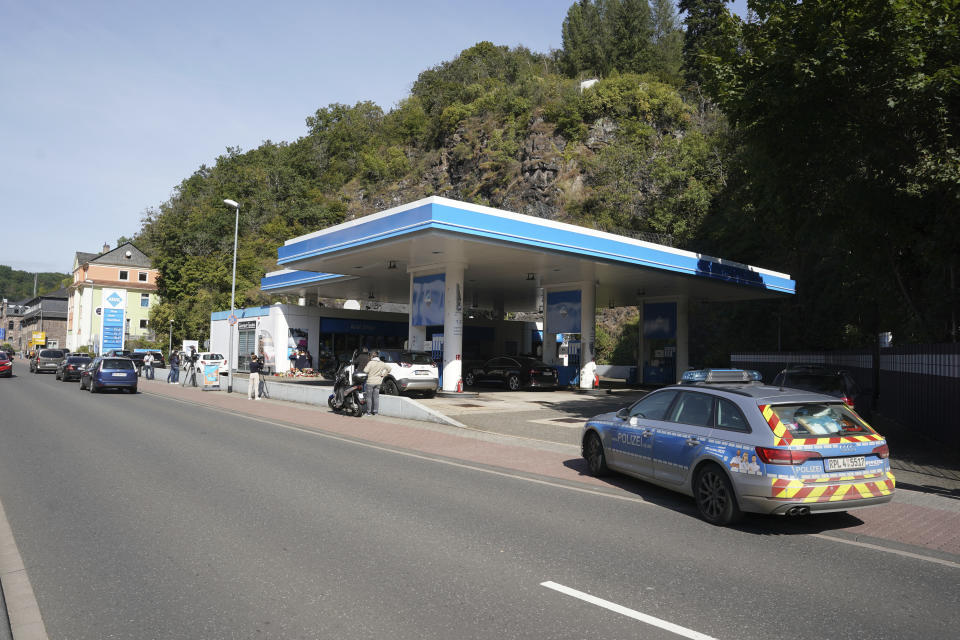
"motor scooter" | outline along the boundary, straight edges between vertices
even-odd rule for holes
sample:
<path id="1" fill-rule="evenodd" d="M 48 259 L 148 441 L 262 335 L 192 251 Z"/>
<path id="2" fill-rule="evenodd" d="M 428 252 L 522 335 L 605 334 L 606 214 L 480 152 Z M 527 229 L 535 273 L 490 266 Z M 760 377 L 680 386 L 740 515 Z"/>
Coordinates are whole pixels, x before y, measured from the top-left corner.
<path id="1" fill-rule="evenodd" d="M 363 389 L 367 376 L 365 372 L 355 372 L 352 363 L 342 363 L 337 372 L 333 392 L 328 399 L 328 405 L 335 411 L 360 417 L 366 412 L 366 401 Z"/>

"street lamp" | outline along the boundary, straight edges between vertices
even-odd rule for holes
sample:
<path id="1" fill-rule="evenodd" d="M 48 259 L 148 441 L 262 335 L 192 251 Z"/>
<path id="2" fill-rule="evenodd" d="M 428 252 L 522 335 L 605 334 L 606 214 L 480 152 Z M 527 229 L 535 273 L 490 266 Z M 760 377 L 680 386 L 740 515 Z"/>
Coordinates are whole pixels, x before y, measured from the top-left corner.
<path id="1" fill-rule="evenodd" d="M 237 242 L 239 215 L 239 203 L 230 199 L 224 199 L 223 202 L 229 206 L 235 208 L 235 227 L 233 259 L 231 299 L 230 309 L 231 311 L 231 320 L 228 321 L 229 327 L 228 368 L 228 382 L 227 393 L 233 393 L 233 363 L 234 325 L 232 321 L 232 316 L 234 315 L 235 297 L 236 267 Z"/>
<path id="2" fill-rule="evenodd" d="M 173 352 L 172 351 L 172 333 L 173 319 L 169 319 L 169 331 L 168 333 L 169 337 L 169 341 L 168 354 Z"/>

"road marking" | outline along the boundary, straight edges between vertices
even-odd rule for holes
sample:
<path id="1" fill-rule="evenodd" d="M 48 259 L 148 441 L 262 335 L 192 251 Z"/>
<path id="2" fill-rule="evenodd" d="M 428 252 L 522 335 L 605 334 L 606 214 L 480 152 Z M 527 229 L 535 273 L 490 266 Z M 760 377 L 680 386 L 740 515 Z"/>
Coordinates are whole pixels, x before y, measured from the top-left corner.
<path id="1" fill-rule="evenodd" d="M 692 640 L 717 640 L 713 637 L 634 610 L 551 581 L 540 583 L 545 587 L 634 619 Z"/>
<path id="2" fill-rule="evenodd" d="M 0 502 L 0 586 L 4 595 L 11 632 L 14 640 L 47 640 L 47 635 L 36 599 L 3 507 Z"/>
<path id="3" fill-rule="evenodd" d="M 823 534 L 809 534 L 814 537 L 873 550 L 899 555 L 910 558 L 935 563 L 954 568 L 960 568 L 960 563 L 934 557 L 886 547 L 854 540 L 850 540 Z"/>

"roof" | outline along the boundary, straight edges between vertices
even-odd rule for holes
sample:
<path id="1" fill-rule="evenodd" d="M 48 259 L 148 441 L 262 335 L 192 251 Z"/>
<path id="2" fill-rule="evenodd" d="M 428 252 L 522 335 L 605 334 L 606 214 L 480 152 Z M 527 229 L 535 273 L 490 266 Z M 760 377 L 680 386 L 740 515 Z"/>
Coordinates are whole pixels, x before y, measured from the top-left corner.
<path id="1" fill-rule="evenodd" d="M 127 242 L 114 249 L 101 254 L 77 252 L 76 257 L 78 265 L 86 263 L 106 264 L 113 266 L 124 266 L 146 268 L 152 268 L 150 259 L 131 242 Z M 129 250 L 130 256 L 125 255 Z"/>
<path id="2" fill-rule="evenodd" d="M 497 307 L 509 311 L 526 311 L 536 307 L 536 289 L 567 286 L 594 278 L 598 283 L 596 304 L 616 306 L 636 305 L 639 299 L 660 296 L 687 295 L 695 299 L 712 300 L 754 299 L 795 293 L 795 282 L 786 274 L 583 227 L 438 197 L 430 197 L 289 240 L 278 249 L 278 263 L 285 270 L 268 274 L 260 283 L 264 291 L 302 294 L 309 290 L 325 297 L 353 298 L 405 303 L 409 301 L 410 273 L 439 273 L 450 259 L 464 264 L 465 297 L 479 308 Z"/>
<path id="3" fill-rule="evenodd" d="M 699 383 L 673 385 L 667 388 L 679 390 L 708 390 L 712 392 L 726 392 L 741 396 L 747 396 L 755 399 L 758 404 L 778 404 L 808 402 L 840 402 L 838 398 L 824 394 L 788 388 L 783 388 L 757 383 L 703 383 Z"/>

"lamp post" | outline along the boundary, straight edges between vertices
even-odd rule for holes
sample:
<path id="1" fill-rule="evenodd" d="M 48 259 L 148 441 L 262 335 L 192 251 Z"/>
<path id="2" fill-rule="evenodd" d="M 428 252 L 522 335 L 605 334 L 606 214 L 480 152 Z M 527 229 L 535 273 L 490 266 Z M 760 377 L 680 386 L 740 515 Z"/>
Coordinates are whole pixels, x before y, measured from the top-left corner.
<path id="1" fill-rule="evenodd" d="M 235 297 L 236 265 L 237 244 L 239 215 L 239 203 L 230 199 L 224 199 L 223 202 L 229 206 L 235 208 L 235 227 L 233 257 L 231 299 L 230 308 L 232 317 L 234 315 Z M 233 355 L 234 333 L 234 325 L 231 319 L 229 322 L 228 371 L 228 382 L 227 393 L 233 393 Z"/>
<path id="2" fill-rule="evenodd" d="M 169 321 L 169 332 L 168 330 L 169 339 L 168 354 L 172 352 L 172 331 L 173 321 L 171 318 Z"/>

